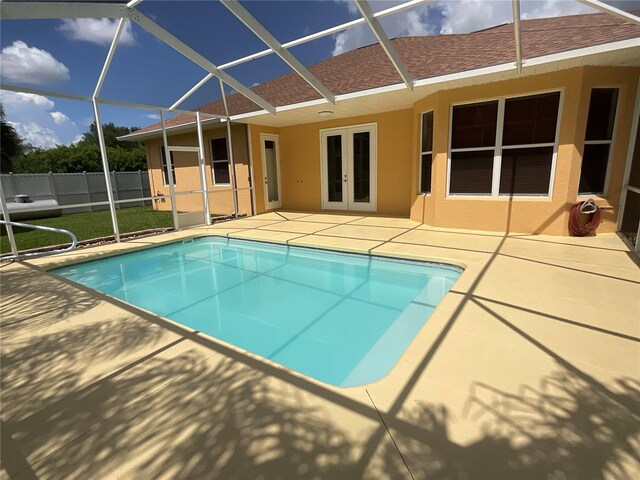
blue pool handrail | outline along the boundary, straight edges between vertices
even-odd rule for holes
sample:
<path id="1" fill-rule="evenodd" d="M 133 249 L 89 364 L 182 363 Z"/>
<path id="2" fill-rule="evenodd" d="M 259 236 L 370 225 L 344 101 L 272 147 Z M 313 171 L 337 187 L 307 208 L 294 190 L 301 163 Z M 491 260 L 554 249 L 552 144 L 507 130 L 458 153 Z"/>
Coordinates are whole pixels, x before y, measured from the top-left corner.
<path id="1" fill-rule="evenodd" d="M 66 234 L 72 239 L 71 245 L 62 249 L 57 249 L 39 252 L 19 253 L 0 257 L 1 261 L 10 260 L 20 260 L 30 258 L 34 258 L 68 252 L 75 250 L 77 246 L 77 238 L 72 232 L 68 230 L 51 227 L 8 221 L 4 220 L 0 220 L 0 225 L 3 225 L 11 227 L 18 227 Z"/>

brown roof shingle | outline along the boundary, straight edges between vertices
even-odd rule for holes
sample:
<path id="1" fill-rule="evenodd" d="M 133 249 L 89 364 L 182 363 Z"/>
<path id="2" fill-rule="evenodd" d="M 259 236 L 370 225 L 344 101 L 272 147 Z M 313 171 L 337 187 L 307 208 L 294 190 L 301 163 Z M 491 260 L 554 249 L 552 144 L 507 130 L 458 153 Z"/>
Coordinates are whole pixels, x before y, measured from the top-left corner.
<path id="1" fill-rule="evenodd" d="M 471 33 L 397 38 L 392 40 L 394 47 L 414 79 L 424 79 L 507 63 L 514 61 L 515 44 L 512 24 L 507 24 Z M 640 37 L 640 27 L 607 14 L 586 14 L 562 17 L 521 21 L 522 56 L 526 59 L 617 41 Z M 338 95 L 401 83 L 401 79 L 379 44 L 359 48 L 314 64 L 308 68 L 334 95 Z M 251 89 L 276 107 L 322 98 L 301 76 L 293 72 L 256 86 Z M 261 110 L 257 105 L 237 92 L 227 98 L 230 114 L 234 115 Z M 224 115 L 223 101 L 219 100 L 198 108 L 201 112 Z M 172 126 L 193 122 L 193 116 L 183 114 L 169 119 L 165 125 Z M 161 128 L 157 122 L 134 133 L 143 133 Z"/>

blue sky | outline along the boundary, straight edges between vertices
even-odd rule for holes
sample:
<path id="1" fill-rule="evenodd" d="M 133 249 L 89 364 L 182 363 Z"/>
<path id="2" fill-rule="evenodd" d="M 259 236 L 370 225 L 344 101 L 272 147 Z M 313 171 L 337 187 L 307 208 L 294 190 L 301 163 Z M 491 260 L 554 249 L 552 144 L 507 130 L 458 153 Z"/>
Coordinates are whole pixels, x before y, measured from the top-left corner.
<path id="1" fill-rule="evenodd" d="M 116 25 L 116 21 L 105 19 L 1 21 L 0 41 L 3 83 L 91 96 L 100 72 Z M 169 106 L 204 76 L 206 72 L 131 22 L 128 21 L 101 94 L 105 98 L 155 105 Z M 216 0 L 187 1 L 145 0 L 137 8 L 218 65 L 264 49 L 265 45 Z M 384 18 L 382 22 L 388 36 L 463 33 L 511 21 L 511 0 L 438 0 Z M 82 134 L 93 119 L 91 105 L 87 103 L 2 91 L 2 100 L 7 118 L 27 141 L 41 147 L 71 143 Z M 295 1 L 242 1 L 243 6 L 282 43 L 360 17 L 351 0 Z M 367 27 L 361 26 L 290 49 L 303 64 L 307 65 L 373 42 L 374 38 Z M 249 87 L 289 72 L 289 67 L 273 54 L 243 65 L 230 68 L 227 72 Z M 583 13 L 593 11 L 572 0 L 523 0 L 522 13 L 525 18 Z M 158 113 L 127 108 L 102 106 L 103 121 L 128 126 L 143 126 L 157 121 Z M 220 97 L 218 80 L 212 79 L 181 107 L 191 109 Z M 371 5 L 376 12 L 402 2 L 393 0 L 372 0 Z M 625 9 L 640 8 L 640 0 L 607 1 Z"/>

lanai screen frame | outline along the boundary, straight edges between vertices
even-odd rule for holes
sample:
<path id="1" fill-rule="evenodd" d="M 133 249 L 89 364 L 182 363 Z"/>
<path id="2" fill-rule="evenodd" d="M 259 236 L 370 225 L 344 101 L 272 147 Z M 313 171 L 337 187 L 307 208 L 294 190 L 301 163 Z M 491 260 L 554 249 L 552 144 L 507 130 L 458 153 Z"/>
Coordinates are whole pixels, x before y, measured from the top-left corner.
<path id="1" fill-rule="evenodd" d="M 143 0 L 131 0 L 125 3 L 83 2 L 27 2 L 13 1 L 0 3 L 0 19 L 7 20 L 82 18 L 119 18 L 118 25 L 95 89 L 91 97 L 17 86 L 1 83 L 0 89 L 82 101 L 91 102 L 95 118 L 114 237 L 116 243 L 121 241 L 116 212 L 116 204 L 144 200 L 156 200 L 158 196 L 115 202 L 112 191 L 108 160 L 99 108 L 101 104 L 160 111 L 162 135 L 169 173 L 172 169 L 170 150 L 177 150 L 168 144 L 166 128 L 164 117 L 165 113 L 187 113 L 195 116 L 198 136 L 198 147 L 184 147 L 198 155 L 201 190 L 183 193 L 201 193 L 206 224 L 211 224 L 204 166 L 204 148 L 202 138 L 202 116 L 226 123 L 229 150 L 234 216 L 238 213 L 237 187 L 231 141 L 231 123 L 234 119 L 228 110 L 223 83 L 228 85 L 264 109 L 264 113 L 277 114 L 277 108 L 228 74 L 223 70 L 275 53 L 319 93 L 328 103 L 335 104 L 335 95 L 289 52 L 289 48 L 340 32 L 357 25 L 367 24 L 408 89 L 413 90 L 415 82 L 401 60 L 379 22 L 378 18 L 434 1 L 430 0 L 410 0 L 387 9 L 374 13 L 367 0 L 353 0 L 360 13 L 360 18 L 282 44 L 236 0 L 218 0 L 269 48 L 218 66 L 163 28 L 136 8 Z M 130 20 L 207 71 L 207 75 L 168 107 L 130 103 L 101 98 L 100 93 L 121 36 L 126 20 Z M 213 77 L 218 78 L 225 109 L 225 116 L 177 108 Z M 514 69 L 521 75 L 523 65 L 520 29 L 520 0 L 512 0 L 512 8 L 515 40 Z M 624 20 L 640 25 L 640 18 L 597 0 L 574 0 L 580 3 Z M 174 180 L 171 174 L 169 185 L 174 229 L 179 230 Z M 18 254 L 13 231 L 9 226 L 7 231 L 13 257 Z M 255 186 L 252 168 L 250 164 L 252 205 L 255 204 Z M 11 221 L 3 200 L 1 204 L 5 221 Z M 93 202 L 88 205 L 97 205 L 105 202 Z M 72 208 L 78 205 L 69 205 L 62 208 Z M 4 197 L 0 184 L 0 196 Z M 620 202 L 624 206 L 624 196 Z M 622 195 L 627 191 L 624 187 Z"/>

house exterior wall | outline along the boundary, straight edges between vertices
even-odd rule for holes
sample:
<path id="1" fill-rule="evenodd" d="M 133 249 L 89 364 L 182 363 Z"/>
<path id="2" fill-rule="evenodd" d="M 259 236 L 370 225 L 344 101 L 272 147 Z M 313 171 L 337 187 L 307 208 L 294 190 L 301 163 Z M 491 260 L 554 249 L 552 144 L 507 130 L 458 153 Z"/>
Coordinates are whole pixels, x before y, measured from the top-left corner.
<path id="1" fill-rule="evenodd" d="M 213 185 L 211 140 L 215 138 L 226 137 L 227 131 L 225 125 L 203 131 L 203 136 L 205 155 L 207 190 L 215 192 L 209 194 L 209 206 L 211 214 L 222 214 L 227 215 L 233 212 L 233 199 L 230 185 L 223 186 Z M 146 141 L 145 145 L 151 189 L 153 193 L 161 193 L 167 197 L 164 202 L 154 201 L 154 208 L 160 210 L 171 210 L 168 185 L 163 185 L 161 148 L 163 144 L 162 137 Z M 189 152 L 173 152 L 175 167 L 175 192 L 200 190 L 200 178 L 197 155 Z M 232 125 L 232 143 L 238 189 L 246 189 L 250 187 L 249 152 L 247 142 L 246 125 Z M 179 212 L 191 212 L 203 210 L 201 193 L 181 195 L 176 197 L 176 205 Z M 168 142 L 170 146 L 199 146 L 196 131 L 177 135 L 168 135 Z M 238 213 L 251 214 L 251 198 L 248 190 L 238 191 Z"/>
<path id="2" fill-rule="evenodd" d="M 249 157 L 253 159 L 256 213 L 265 212 L 265 177 L 261 147 L 261 133 L 278 136 L 283 210 L 322 211 L 320 131 L 326 129 L 375 123 L 377 127 L 377 215 L 407 217 L 432 226 L 502 232 L 506 231 L 535 234 L 568 235 L 568 218 L 571 207 L 585 198 L 577 195 L 591 90 L 598 87 L 617 87 L 619 91 L 608 183 L 604 194 L 594 198 L 602 210 L 602 222 L 597 232 L 615 231 L 640 69 L 636 67 L 581 67 L 546 74 L 440 91 L 418 100 L 412 108 L 364 116 L 328 120 L 279 128 L 256 125 L 233 125 L 233 143 L 239 189 L 250 186 Z M 450 117 L 452 105 L 528 95 L 552 91 L 561 91 L 558 126 L 558 138 L 551 196 L 450 196 L 446 192 L 449 158 Z M 421 114 L 430 110 L 434 111 L 433 157 L 431 194 L 419 194 L 419 175 Z M 213 213 L 231 213 L 233 206 L 230 187 L 214 186 L 212 182 L 210 140 L 227 133 L 223 126 L 204 131 L 208 189 L 222 192 L 210 195 L 210 208 Z M 175 152 L 178 191 L 199 189 L 199 175 L 195 154 Z M 152 191 L 169 195 L 168 187 L 163 185 L 160 154 L 161 138 L 146 142 Z M 177 205 L 180 212 L 201 210 L 200 193 L 178 197 Z M 169 137 L 170 145 L 197 145 L 197 138 L 195 132 Z M 239 191 L 239 210 L 243 213 L 251 213 L 250 191 Z M 169 200 L 155 205 L 160 209 L 171 209 Z"/>
<path id="3" fill-rule="evenodd" d="M 251 125 L 251 141 L 256 179 L 264 179 L 261 156 L 260 133 L 270 133 L 279 135 L 283 208 L 288 210 L 317 211 L 322 210 L 321 191 L 320 130 L 324 129 L 373 123 L 377 123 L 377 139 L 378 143 L 377 162 L 377 213 L 381 215 L 400 216 L 408 216 L 412 190 L 411 186 L 412 172 L 411 158 L 412 146 L 412 110 L 408 109 L 371 115 L 279 128 L 274 128 Z M 264 181 L 256 181 L 256 199 L 258 212 L 264 212 Z"/>
<path id="4" fill-rule="evenodd" d="M 279 135 L 282 184 L 282 208 L 292 210 L 321 211 L 320 130 L 376 122 L 378 135 L 378 214 L 407 217 L 432 226 L 479 230 L 557 235 L 568 235 L 568 216 L 572 205 L 586 198 L 577 196 L 591 90 L 595 87 L 616 87 L 620 89 L 610 164 L 609 180 L 604 195 L 594 197 L 602 210 L 602 222 L 597 232 L 615 232 L 624 170 L 640 69 L 623 67 L 581 67 L 547 74 L 441 91 L 417 101 L 412 109 L 278 128 L 251 125 L 251 143 L 256 179 L 263 179 L 259 133 L 270 133 Z M 557 152 L 551 197 L 491 197 L 447 196 L 447 168 L 449 160 L 449 129 L 452 104 L 466 103 L 512 96 L 520 96 L 549 91 L 561 91 Z M 419 172 L 421 113 L 434 110 L 432 190 L 430 195 L 419 194 Z M 264 183 L 257 180 L 256 191 L 257 213 L 264 212 Z"/>
<path id="5" fill-rule="evenodd" d="M 413 142 L 413 169 L 411 218 L 433 226 L 482 230 L 558 235 L 568 235 L 568 216 L 572 205 L 586 198 L 577 195 L 591 89 L 595 87 L 616 87 L 620 88 L 609 180 L 606 194 L 595 198 L 602 211 L 602 222 L 597 232 L 615 232 L 626 154 L 628 147 L 639 68 L 583 67 L 554 73 L 439 92 L 417 102 L 414 107 Z M 467 197 L 446 195 L 450 116 L 452 104 L 523 95 L 552 90 L 562 90 L 558 146 L 552 198 L 536 197 Z M 434 155 L 432 191 L 428 196 L 418 194 L 418 174 L 420 119 L 421 113 L 434 109 Z"/>

